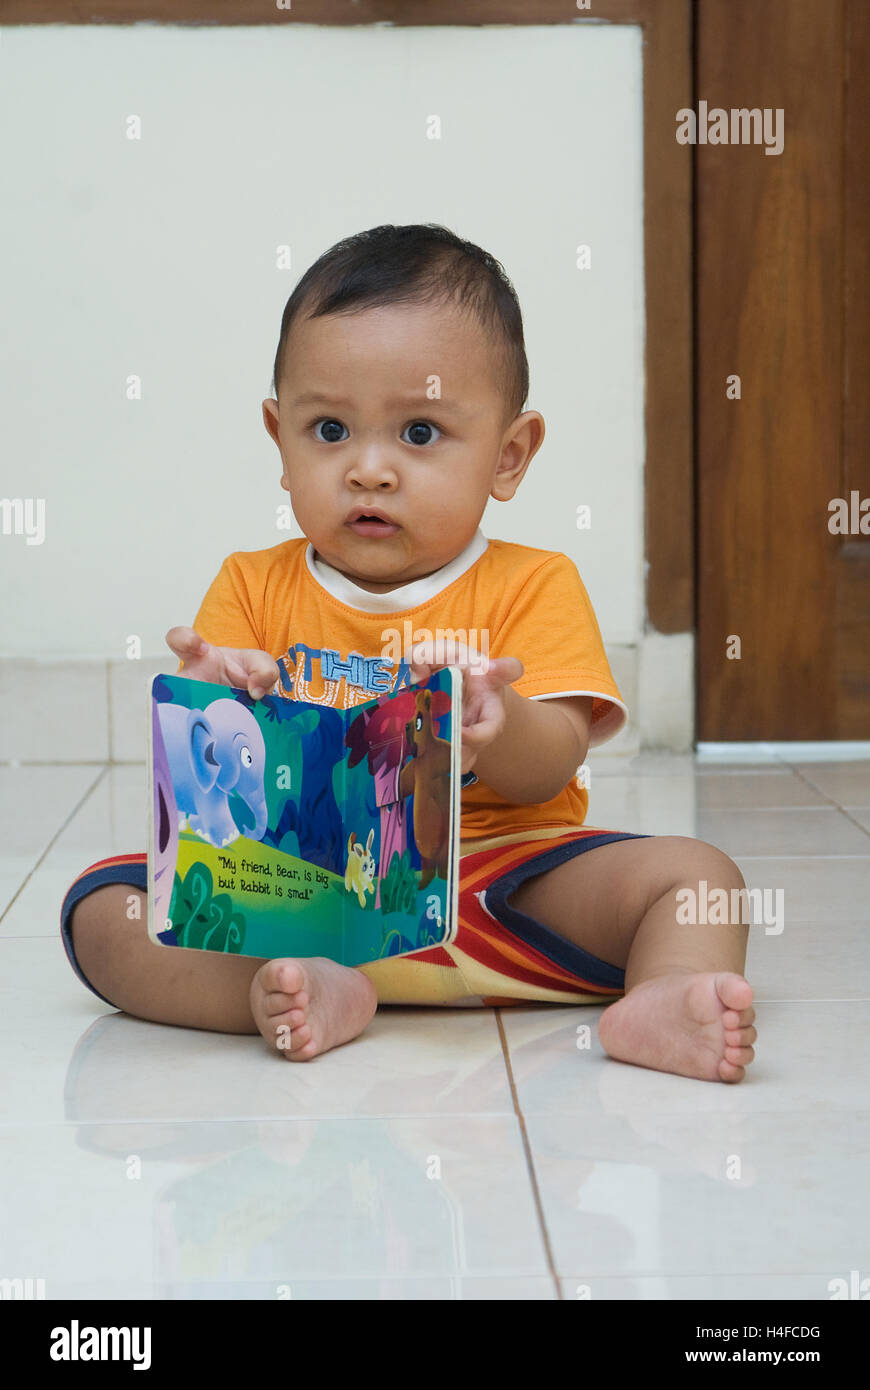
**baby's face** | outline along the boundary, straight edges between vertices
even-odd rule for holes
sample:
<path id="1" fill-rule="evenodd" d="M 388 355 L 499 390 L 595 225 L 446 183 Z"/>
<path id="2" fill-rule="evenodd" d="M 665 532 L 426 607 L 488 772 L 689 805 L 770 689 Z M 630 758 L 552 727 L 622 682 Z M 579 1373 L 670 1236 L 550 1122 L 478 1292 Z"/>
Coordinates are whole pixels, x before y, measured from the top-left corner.
<path id="1" fill-rule="evenodd" d="M 298 524 L 322 559 L 368 591 L 384 592 L 440 569 L 466 547 L 476 531 L 490 495 L 502 501 L 511 498 L 545 434 L 540 414 L 528 410 L 507 424 L 488 339 L 474 319 L 446 306 L 397 305 L 296 322 L 291 332 L 279 401 L 263 401 L 264 421 L 282 456 L 283 477 Z M 355 509 L 376 509 L 390 518 L 393 526 L 353 525 L 348 519 Z"/>

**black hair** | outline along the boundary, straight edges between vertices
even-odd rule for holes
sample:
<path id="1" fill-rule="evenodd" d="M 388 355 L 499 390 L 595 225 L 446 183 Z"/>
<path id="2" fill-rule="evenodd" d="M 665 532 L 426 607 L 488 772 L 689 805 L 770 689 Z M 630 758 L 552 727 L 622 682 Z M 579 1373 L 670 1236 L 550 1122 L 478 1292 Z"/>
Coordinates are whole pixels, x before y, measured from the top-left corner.
<path id="1" fill-rule="evenodd" d="M 502 385 L 507 423 L 523 410 L 528 393 L 529 377 L 520 306 L 514 290 L 500 263 L 483 249 L 437 224 L 382 225 L 345 238 L 326 251 L 302 276 L 284 307 L 271 387 L 276 398 L 284 367 L 287 340 L 293 323 L 305 311 L 310 318 L 396 303 L 446 303 L 452 301 L 474 315 L 487 333 L 495 350 L 495 374 Z"/>

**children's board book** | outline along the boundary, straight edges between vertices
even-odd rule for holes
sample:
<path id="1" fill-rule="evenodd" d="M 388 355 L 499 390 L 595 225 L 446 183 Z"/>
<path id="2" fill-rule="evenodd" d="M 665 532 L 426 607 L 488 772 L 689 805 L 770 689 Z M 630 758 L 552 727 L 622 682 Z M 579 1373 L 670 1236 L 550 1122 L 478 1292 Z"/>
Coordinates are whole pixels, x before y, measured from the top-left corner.
<path id="1" fill-rule="evenodd" d="M 268 958 L 321 955 L 352 966 L 450 941 L 457 932 L 460 802 L 461 776 L 462 669 L 444 666 L 424 681 L 344 710 L 270 694 L 256 701 L 246 691 L 174 675 L 157 675 L 148 688 L 148 932 L 160 944 Z"/>

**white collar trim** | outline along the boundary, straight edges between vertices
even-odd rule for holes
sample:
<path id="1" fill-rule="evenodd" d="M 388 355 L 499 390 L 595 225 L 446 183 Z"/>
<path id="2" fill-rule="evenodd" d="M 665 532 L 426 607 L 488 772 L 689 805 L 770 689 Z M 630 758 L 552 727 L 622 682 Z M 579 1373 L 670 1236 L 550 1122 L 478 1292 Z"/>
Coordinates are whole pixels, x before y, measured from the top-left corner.
<path id="1" fill-rule="evenodd" d="M 376 593 L 362 588 L 317 555 L 312 544 L 308 543 L 305 553 L 307 568 L 316 582 L 336 599 L 347 606 L 374 614 L 398 612 L 415 607 L 430 600 L 461 576 L 485 553 L 489 543 L 479 527 L 467 547 L 452 560 L 430 575 L 415 579 L 390 591 Z"/>

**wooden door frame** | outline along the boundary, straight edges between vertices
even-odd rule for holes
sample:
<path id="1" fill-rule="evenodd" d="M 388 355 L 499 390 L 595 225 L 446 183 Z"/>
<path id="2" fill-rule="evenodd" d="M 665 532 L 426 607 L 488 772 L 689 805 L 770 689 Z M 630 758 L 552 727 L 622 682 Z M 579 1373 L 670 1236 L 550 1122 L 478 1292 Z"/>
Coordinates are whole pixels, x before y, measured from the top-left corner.
<path id="1" fill-rule="evenodd" d="M 160 22 L 170 25 L 246 26 L 295 23 L 346 26 L 387 23 L 399 26 L 459 26 L 604 23 L 638 25 L 642 28 L 645 333 L 645 472 L 644 477 L 646 630 L 669 634 L 691 632 L 695 626 L 695 529 L 693 331 L 693 148 L 676 143 L 676 112 L 693 104 L 693 0 L 588 0 L 588 9 L 578 0 L 447 0 L 301 0 L 284 0 L 291 8 L 277 8 L 281 0 L 252 9 L 248 0 L 0 0 L 0 23 L 7 25 L 61 24 L 78 25 Z"/>

